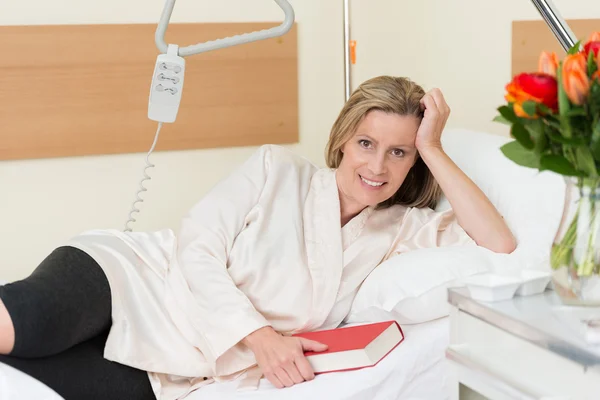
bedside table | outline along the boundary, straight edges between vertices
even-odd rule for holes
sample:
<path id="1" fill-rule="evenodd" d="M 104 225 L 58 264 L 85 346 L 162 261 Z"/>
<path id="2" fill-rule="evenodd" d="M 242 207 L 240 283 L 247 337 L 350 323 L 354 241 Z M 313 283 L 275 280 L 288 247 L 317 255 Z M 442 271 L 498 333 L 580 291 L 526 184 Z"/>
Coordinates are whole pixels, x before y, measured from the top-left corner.
<path id="1" fill-rule="evenodd" d="M 516 296 L 510 300 L 495 302 L 484 302 L 471 299 L 467 288 L 451 288 L 448 292 L 448 300 L 451 306 L 450 321 L 450 344 L 445 354 L 450 366 L 450 399 L 531 400 L 535 399 L 556 400 L 600 400 L 600 345 L 589 345 L 552 312 L 553 308 L 563 306 L 555 291 L 548 290 L 538 295 L 522 297 Z"/>

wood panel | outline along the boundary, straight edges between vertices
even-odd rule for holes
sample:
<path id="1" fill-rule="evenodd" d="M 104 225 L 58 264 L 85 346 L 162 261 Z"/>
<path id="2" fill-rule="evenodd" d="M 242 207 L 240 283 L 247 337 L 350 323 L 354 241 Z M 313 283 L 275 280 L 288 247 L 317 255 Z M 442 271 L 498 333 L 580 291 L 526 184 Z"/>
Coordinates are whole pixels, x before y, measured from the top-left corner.
<path id="1" fill-rule="evenodd" d="M 543 51 L 555 51 L 561 60 L 566 54 L 552 32 L 545 22 L 541 21 L 513 21 L 512 26 L 512 76 L 522 72 L 537 72 L 539 55 Z M 578 40 L 586 41 L 591 33 L 595 31 L 600 31 L 600 19 L 575 19 L 566 21 Z"/>
<path id="2" fill-rule="evenodd" d="M 147 118 L 148 98 L 157 51 L 154 42 L 155 24 L 114 25 L 2 26 L 0 32 L 0 160 L 59 157 L 137 152 L 146 152 L 152 143 L 157 124 Z M 178 150 L 298 142 L 297 30 L 295 25 L 285 36 L 192 56 L 186 58 L 186 74 L 179 114 L 174 124 L 164 124 L 156 150 Z M 204 23 L 200 24 L 170 24 L 165 41 L 175 43 L 181 46 L 272 27 L 275 23 Z"/>

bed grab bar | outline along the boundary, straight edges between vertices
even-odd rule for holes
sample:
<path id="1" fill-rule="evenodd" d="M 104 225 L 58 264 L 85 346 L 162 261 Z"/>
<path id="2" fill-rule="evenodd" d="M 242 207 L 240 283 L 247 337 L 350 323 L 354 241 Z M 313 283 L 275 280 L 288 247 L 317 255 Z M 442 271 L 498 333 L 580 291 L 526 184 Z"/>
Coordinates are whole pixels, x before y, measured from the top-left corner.
<path id="1" fill-rule="evenodd" d="M 287 0 L 274 0 L 284 12 L 285 18 L 282 24 L 276 27 L 266 30 L 258 31 L 210 41 L 178 48 L 178 55 L 183 57 L 242 44 L 271 38 L 281 36 L 288 32 L 293 25 L 295 18 L 294 10 Z M 167 29 L 176 0 L 166 0 L 164 8 L 155 33 L 155 41 L 158 49 L 162 54 L 167 53 L 168 46 L 164 39 L 165 33 Z"/>
<path id="2" fill-rule="evenodd" d="M 350 7 L 349 0 L 343 0 L 344 28 L 344 33 L 343 37 L 344 43 L 344 55 L 345 59 L 344 66 L 344 86 L 345 100 L 347 101 L 351 95 L 352 90 L 351 85 L 351 75 L 352 71 L 351 67 L 350 46 Z"/>
<path id="3" fill-rule="evenodd" d="M 564 20 L 551 1 L 552 0 L 532 0 L 533 3 L 565 51 L 566 52 L 578 41 L 569 26 Z"/>

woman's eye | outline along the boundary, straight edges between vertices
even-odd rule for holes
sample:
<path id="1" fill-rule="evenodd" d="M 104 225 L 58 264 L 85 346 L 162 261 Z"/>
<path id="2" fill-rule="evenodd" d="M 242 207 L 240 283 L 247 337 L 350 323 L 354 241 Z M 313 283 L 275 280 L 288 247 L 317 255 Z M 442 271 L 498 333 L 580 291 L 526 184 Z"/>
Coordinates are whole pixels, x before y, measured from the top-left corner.
<path id="1" fill-rule="evenodd" d="M 400 149 L 394 149 L 392 152 L 393 155 L 398 157 L 402 157 L 404 155 L 404 151 Z"/>
<path id="2" fill-rule="evenodd" d="M 371 142 L 368 140 L 367 140 L 361 139 L 363 140 L 359 140 L 359 144 L 364 148 L 371 148 Z"/>

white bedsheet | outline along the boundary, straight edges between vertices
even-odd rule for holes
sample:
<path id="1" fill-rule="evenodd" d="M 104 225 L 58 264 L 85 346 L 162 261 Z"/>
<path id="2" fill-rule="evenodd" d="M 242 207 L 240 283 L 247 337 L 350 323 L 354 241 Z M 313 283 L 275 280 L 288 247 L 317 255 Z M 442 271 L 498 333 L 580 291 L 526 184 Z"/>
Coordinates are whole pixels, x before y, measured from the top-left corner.
<path id="1" fill-rule="evenodd" d="M 3 363 L 0 363 L 0 400 L 11 400 L 15 399 L 24 400 L 63 400 L 56 393 L 40 382 Z"/>
<path id="2" fill-rule="evenodd" d="M 237 383 L 224 383 L 208 385 L 190 395 L 190 400 L 279 400 L 283 399 L 288 400 L 324 399 L 333 400 L 383 400 L 402 399 L 440 400 L 449 398 L 447 387 L 447 366 L 444 355 L 445 350 L 449 343 L 449 322 L 447 317 L 422 324 L 401 326 L 406 339 L 375 367 L 360 370 L 316 375 L 315 380 L 283 389 L 276 389 L 267 379 L 262 379 L 258 391 L 236 392 Z"/>
<path id="3" fill-rule="evenodd" d="M 215 384 L 209 385 L 191 394 L 188 400 L 230 400 L 249 399 L 272 400 L 278 399 L 293 400 L 319 399 L 338 400 L 383 400 L 402 399 L 439 400 L 448 399 L 446 362 L 444 356 L 444 352 L 449 342 L 449 326 L 448 318 L 416 325 L 406 325 L 402 327 L 406 339 L 391 353 L 375 367 L 352 371 L 317 375 L 314 380 L 283 389 L 274 388 L 265 378 L 261 380 L 259 389 L 255 391 L 236 392 L 237 382 Z M 57 400 L 61 398 L 46 387 L 28 376 L 0 363 L 0 399 L 45 400 Z"/>

